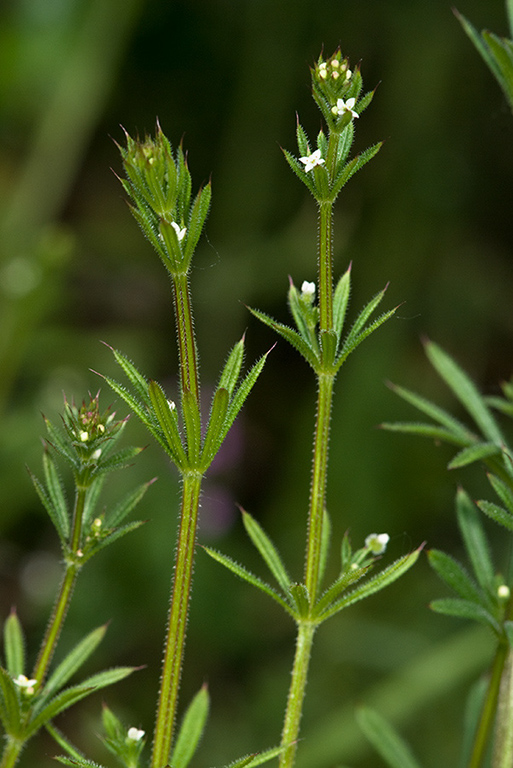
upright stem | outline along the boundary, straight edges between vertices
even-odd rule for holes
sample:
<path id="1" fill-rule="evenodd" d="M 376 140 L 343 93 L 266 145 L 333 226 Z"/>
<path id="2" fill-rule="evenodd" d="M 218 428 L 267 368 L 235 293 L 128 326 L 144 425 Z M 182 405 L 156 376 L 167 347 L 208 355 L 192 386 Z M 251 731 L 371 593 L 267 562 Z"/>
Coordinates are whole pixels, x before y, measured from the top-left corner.
<path id="1" fill-rule="evenodd" d="M 298 624 L 298 631 L 295 656 L 285 718 L 282 734 L 281 743 L 286 748 L 280 757 L 279 768 L 291 768 L 294 763 L 296 751 L 296 744 L 299 733 L 300 723 L 309 667 L 311 652 L 316 625 L 308 620 Z"/>
<path id="2" fill-rule="evenodd" d="M 12 768 L 16 765 L 19 756 L 26 741 L 19 739 L 17 739 L 11 736 L 7 736 L 7 739 L 0 764 L 0 768 Z"/>
<path id="3" fill-rule="evenodd" d="M 195 472 L 185 473 L 183 480 L 183 490 L 174 579 L 169 611 L 167 635 L 164 648 L 164 657 L 155 728 L 151 768 L 164 768 L 168 763 L 173 733 L 185 640 L 189 601 L 192 579 L 194 550 L 202 475 Z"/>
<path id="4" fill-rule="evenodd" d="M 493 768 L 510 768 L 513 764 L 513 724 L 512 720 L 513 704 L 513 658 L 509 645 L 504 644 L 506 653 L 501 678 L 497 709 L 494 743 L 494 748 L 492 762 Z"/>
<path id="5" fill-rule="evenodd" d="M 180 273 L 173 274 L 175 315 L 178 338 L 178 346 L 180 362 L 180 371 L 182 391 L 190 391 L 199 405 L 199 381 L 196 344 L 194 333 L 192 309 L 187 275 Z"/>
<path id="6" fill-rule="evenodd" d="M 485 700 L 476 732 L 472 753 L 468 768 L 481 768 L 488 749 L 490 736 L 493 728 L 504 666 L 508 652 L 508 643 L 500 642 L 497 649 L 492 666 L 491 673 Z"/>
<path id="7" fill-rule="evenodd" d="M 317 374 L 318 382 L 317 409 L 314 435 L 312 477 L 309 506 L 308 529 L 305 562 L 305 580 L 311 607 L 315 605 L 319 589 L 323 524 L 327 479 L 329 436 L 335 374 L 333 370 L 333 361 L 324 359 L 324 354 L 321 350 L 321 364 Z M 294 764 L 313 640 L 317 622 L 310 619 L 303 619 L 298 622 L 296 650 L 280 746 L 285 747 L 280 759 L 280 768 L 291 768 Z M 319 331 L 322 351 L 322 335 L 333 330 L 333 293 L 332 202 L 323 200 L 319 205 L 319 233 L 318 276 L 319 296 Z M 331 142 L 332 153 L 336 152 L 336 139 Z"/>
<path id="8" fill-rule="evenodd" d="M 70 603 L 77 576 L 81 566 L 78 561 L 80 554 L 79 548 L 81 539 L 83 515 L 87 492 L 87 487 L 77 484 L 70 548 L 71 549 L 70 558 L 67 562 L 65 574 L 60 589 L 41 647 L 32 675 L 38 682 L 38 686 L 41 686 L 46 675 L 58 641 Z"/>

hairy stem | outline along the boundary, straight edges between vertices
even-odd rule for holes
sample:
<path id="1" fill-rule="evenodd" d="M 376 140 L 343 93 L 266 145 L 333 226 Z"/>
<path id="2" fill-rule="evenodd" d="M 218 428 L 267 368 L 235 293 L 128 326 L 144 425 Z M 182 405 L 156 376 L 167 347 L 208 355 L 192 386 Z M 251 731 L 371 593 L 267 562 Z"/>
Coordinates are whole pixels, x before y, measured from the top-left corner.
<path id="1" fill-rule="evenodd" d="M 33 672 L 32 677 L 38 681 L 37 686 L 41 686 L 49 668 L 67 613 L 80 567 L 78 560 L 80 553 L 79 547 L 81 538 L 83 514 L 86 500 L 87 488 L 77 484 L 70 547 L 70 554 L 66 564 L 66 568 L 60 591 L 53 609 Z"/>
<path id="2" fill-rule="evenodd" d="M 513 705 L 513 660 L 511 649 L 507 648 L 506 655 L 502 671 L 500 687 L 498 699 L 495 731 L 494 748 L 492 763 L 493 768 L 510 768 L 513 764 L 513 723 L 512 719 Z"/>
<path id="3" fill-rule="evenodd" d="M 23 740 L 8 736 L 0 763 L 0 768 L 13 768 L 16 764 L 25 742 Z"/>
<path id="4" fill-rule="evenodd" d="M 189 601 L 192 581 L 194 551 L 202 474 L 191 472 L 184 474 L 182 502 L 173 586 L 170 605 L 167 635 L 164 648 L 164 656 L 154 736 L 151 768 L 164 768 L 168 763 L 172 740 L 177 704 L 186 631 Z"/>
<path id="5" fill-rule="evenodd" d="M 292 768 L 295 758 L 304 698 L 306 687 L 311 652 L 316 625 L 309 621 L 304 621 L 298 624 L 295 658 L 292 673 L 292 680 L 290 688 L 282 733 L 281 744 L 286 748 L 280 757 L 279 768 Z"/>
<path id="6" fill-rule="evenodd" d="M 182 392 L 187 391 L 192 393 L 196 402 L 199 403 L 199 381 L 196 344 L 195 340 L 192 309 L 187 274 L 175 273 L 173 277 L 175 314 L 178 339 L 178 347 L 180 363 L 180 371 Z"/>
<path id="7" fill-rule="evenodd" d="M 480 719 L 474 740 L 474 744 L 468 768 L 481 768 L 486 755 L 490 737 L 494 724 L 502 677 L 505 663 L 508 653 L 508 647 L 506 642 L 500 642 L 497 649 L 493 663 L 487 692 Z M 494 767 L 499 765 L 499 763 L 494 763 Z"/>

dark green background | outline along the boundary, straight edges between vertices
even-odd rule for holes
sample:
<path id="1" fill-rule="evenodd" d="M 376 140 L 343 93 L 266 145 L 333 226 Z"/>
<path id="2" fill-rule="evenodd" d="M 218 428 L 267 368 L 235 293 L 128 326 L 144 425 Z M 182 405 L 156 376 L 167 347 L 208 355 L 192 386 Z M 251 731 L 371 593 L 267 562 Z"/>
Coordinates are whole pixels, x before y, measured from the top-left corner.
<path id="1" fill-rule="evenodd" d="M 174 145 L 183 137 L 196 187 L 212 175 L 213 205 L 192 277 L 203 386 L 212 387 L 229 348 L 247 329 L 248 364 L 275 343 L 272 334 L 249 316 L 244 304 L 256 306 L 285 321 L 288 274 L 297 282 L 315 279 L 316 208 L 283 159 L 279 146 L 295 150 L 295 111 L 312 137 L 321 120 L 309 93 L 309 66 L 323 47 L 328 56 L 339 44 L 354 66 L 360 59 L 366 88 L 378 86 L 373 104 L 357 122 L 355 152 L 383 138 L 384 149 L 340 194 L 335 221 L 337 275 L 353 261 L 353 312 L 389 281 L 386 308 L 402 303 L 397 315 L 357 352 L 340 374 L 333 421 L 328 504 L 334 523 L 334 571 L 339 540 L 348 527 L 356 547 L 370 531 L 390 532 L 389 561 L 422 542 L 459 554 L 460 545 L 453 514 L 454 489 L 462 481 L 473 495 L 489 493 L 479 473 L 446 474 L 449 450 L 374 429 L 380 421 L 415 415 L 383 385 L 387 379 L 418 390 L 449 408 L 454 404 L 424 359 L 420 338 L 425 334 L 449 350 L 488 392 L 511 375 L 512 197 L 512 121 L 503 96 L 454 18 L 449 3 L 441 0 L 192 0 L 10 0 L 0 10 L 0 211 L 2 224 L 0 275 L 0 400 L 2 431 L 0 450 L 0 610 L 3 618 L 14 603 L 30 636 L 28 651 L 32 662 L 56 586 L 57 540 L 38 504 L 24 465 L 40 473 L 41 413 L 58 420 L 63 392 L 79 401 L 102 383 L 90 368 L 113 375 L 116 367 L 101 339 L 124 351 L 146 373 L 176 393 L 176 358 L 169 285 L 163 269 L 128 212 L 114 172 L 121 172 L 115 141 L 123 141 L 121 124 L 133 135 L 153 131 L 156 115 Z M 404 580 L 321 628 L 314 653 L 298 768 L 381 765 L 362 739 L 352 716 L 355 703 L 378 705 L 410 739 L 425 768 L 456 765 L 464 694 L 493 651 L 492 639 L 428 611 L 428 600 L 445 593 L 422 560 Z M 236 503 L 243 505 L 264 524 L 300 579 L 310 466 L 315 387 L 307 366 L 280 340 L 205 487 L 200 538 L 264 573 L 241 529 Z M 211 722 L 195 765 L 216 765 L 278 741 L 293 648 L 293 626 L 276 608 L 198 552 L 183 688 L 184 702 L 207 680 L 213 700 Z M 104 698 L 127 722 L 151 732 L 179 498 L 176 474 L 152 442 L 133 468 L 113 478 L 109 498 L 158 474 L 138 513 L 149 524 L 94 560 L 81 577 L 62 642 L 62 651 L 91 628 L 110 620 L 109 635 L 91 665 L 146 664 L 136 676 L 105 693 Z M 106 760 L 97 739 L 99 696 L 63 717 L 60 726 L 96 760 Z M 503 2 L 464 0 L 458 7 L 477 27 L 507 33 Z M 49 766 L 56 747 L 45 741 L 26 750 L 21 766 Z M 126 431 L 131 443 L 146 444 L 150 440 L 134 420 Z M 417 658 L 424 664 L 417 679 L 407 673 Z M 508 547 L 492 527 L 499 556 Z M 103 386 L 103 406 L 113 399 Z"/>

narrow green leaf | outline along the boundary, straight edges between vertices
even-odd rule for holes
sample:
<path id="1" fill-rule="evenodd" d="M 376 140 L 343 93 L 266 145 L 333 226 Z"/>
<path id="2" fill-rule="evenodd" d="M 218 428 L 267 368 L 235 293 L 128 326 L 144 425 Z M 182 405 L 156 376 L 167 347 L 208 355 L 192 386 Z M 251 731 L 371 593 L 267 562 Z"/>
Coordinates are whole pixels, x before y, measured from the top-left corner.
<path id="1" fill-rule="evenodd" d="M 472 417 L 488 441 L 493 442 L 500 446 L 505 441 L 490 410 L 474 384 L 468 376 L 449 355 L 433 342 L 428 342 L 425 346 L 426 353 L 431 363 Z"/>
<path id="2" fill-rule="evenodd" d="M 70 766 L 75 766 L 78 768 L 104 768 L 104 766 L 90 760 L 83 758 L 75 757 L 77 758 L 70 758 L 62 756 L 55 756 L 54 759 L 63 764 Z"/>
<path id="3" fill-rule="evenodd" d="M 338 170 L 342 165 L 347 160 L 354 138 L 354 126 L 352 120 L 343 130 L 340 134 L 337 149 L 337 155 L 336 166 Z"/>
<path id="4" fill-rule="evenodd" d="M 203 734 L 208 717 L 209 705 L 209 699 L 207 687 L 204 685 L 195 696 L 187 709 L 182 723 L 177 736 L 176 743 L 172 752 L 170 763 L 175 768 L 187 768 L 195 752 Z"/>
<path id="5" fill-rule="evenodd" d="M 513 489 L 509 486 L 501 479 L 495 475 L 490 473 L 488 476 L 490 483 L 496 493 L 505 505 L 511 514 L 513 514 Z"/>
<path id="6" fill-rule="evenodd" d="M 4 624 L 4 649 L 7 671 L 12 678 L 16 678 L 24 673 L 25 669 L 25 642 L 22 627 L 15 610 L 13 609 Z"/>
<path id="7" fill-rule="evenodd" d="M 330 195 L 330 199 L 334 201 L 343 187 L 356 172 L 357 172 L 375 156 L 382 146 L 383 142 L 378 142 L 365 150 L 350 160 L 340 172 L 335 181 L 332 187 Z"/>
<path id="8" fill-rule="evenodd" d="M 356 339 L 364 327 L 367 321 L 382 301 L 386 291 L 386 288 L 376 294 L 363 308 L 358 315 L 352 326 L 344 343 L 344 346 L 350 343 L 355 339 Z"/>
<path id="9" fill-rule="evenodd" d="M 203 466 L 208 467 L 217 453 L 221 443 L 220 437 L 223 433 L 223 429 L 228 408 L 229 398 L 228 390 L 220 387 L 215 393 L 212 402 L 211 412 L 203 445 L 201 460 Z"/>
<path id="10" fill-rule="evenodd" d="M 178 426 L 178 421 L 176 411 L 176 407 L 172 407 L 160 385 L 155 381 L 150 381 L 148 388 L 149 395 L 154 414 L 163 432 L 168 447 L 167 452 L 172 456 L 175 463 L 179 468 L 186 466 L 187 461 Z"/>
<path id="11" fill-rule="evenodd" d="M 108 738 L 113 742 L 118 741 L 126 732 L 125 728 L 117 716 L 104 704 L 102 711 L 102 721 L 103 727 Z"/>
<path id="12" fill-rule="evenodd" d="M 305 584 L 301 583 L 290 584 L 289 590 L 288 590 L 297 609 L 297 616 L 301 619 L 307 619 L 310 615 L 311 609 L 309 593 Z"/>
<path id="13" fill-rule="evenodd" d="M 78 468 L 79 464 L 79 461 L 76 455 L 70 447 L 69 444 L 59 430 L 55 428 L 53 424 L 49 420 L 45 418 L 45 424 L 49 437 L 49 443 L 57 452 L 60 455 L 74 468 Z"/>
<path id="14" fill-rule="evenodd" d="M 301 299 L 301 295 L 291 279 L 289 287 L 287 299 L 289 308 L 295 322 L 300 335 L 310 347 L 312 346 L 313 336 L 313 329 L 309 323 L 309 313 L 311 316 L 312 307 L 307 305 Z"/>
<path id="15" fill-rule="evenodd" d="M 448 464 L 448 469 L 452 469 L 461 468 L 477 461 L 484 461 L 493 456 L 501 454 L 501 448 L 494 443 L 485 442 L 487 443 L 480 442 L 473 445 L 469 446 L 458 452 Z"/>
<path id="16" fill-rule="evenodd" d="M 53 723 L 46 723 L 45 728 L 52 737 L 67 754 L 76 760 L 85 760 L 84 756 L 62 733 Z"/>
<path id="17" fill-rule="evenodd" d="M 67 540 L 69 536 L 69 521 L 68 506 L 64 489 L 54 462 L 51 455 L 46 447 L 43 454 L 43 464 L 47 491 L 52 503 L 58 525 L 57 530 L 59 535 L 62 540 Z"/>
<path id="18" fill-rule="evenodd" d="M 199 190 L 192 207 L 188 223 L 184 251 L 184 259 L 187 266 L 189 265 L 203 229 L 209 210 L 211 199 L 211 185 L 209 182 L 206 186 Z"/>
<path id="19" fill-rule="evenodd" d="M 154 420 L 150 411 L 151 403 L 147 406 L 131 394 L 124 386 L 107 376 L 102 375 L 102 377 L 115 393 L 123 399 L 128 406 L 137 416 L 168 454 L 170 454 L 170 450 L 168 445 L 157 422 Z M 171 458 L 175 459 L 171 454 Z"/>
<path id="20" fill-rule="evenodd" d="M 463 489 L 459 489 L 456 498 L 456 510 L 458 522 L 469 558 L 472 564 L 475 576 L 478 582 L 488 595 L 493 595 L 495 590 L 494 583 L 494 572 L 490 554 L 489 545 L 485 535 L 477 509 L 468 495 Z"/>
<path id="21" fill-rule="evenodd" d="M 278 756 L 284 751 L 286 747 L 276 747 L 257 754 L 249 755 L 233 762 L 228 765 L 227 768 L 254 768 L 267 762 L 268 762 Z"/>
<path id="22" fill-rule="evenodd" d="M 430 608 L 438 613 L 452 616 L 457 618 L 473 620 L 492 628 L 496 634 L 500 634 L 501 629 L 498 623 L 492 615 L 481 605 L 470 601 L 457 598 L 444 598 L 433 600 L 430 604 Z"/>
<path id="23" fill-rule="evenodd" d="M 488 47 L 477 30 L 473 26 L 462 14 L 455 10 L 455 14 L 469 38 L 470 39 L 485 62 L 499 82 L 502 86 L 502 76 L 498 66 Z"/>
<path id="24" fill-rule="evenodd" d="M 96 476 L 99 476 L 117 469 L 126 468 L 132 464 L 132 460 L 144 450 L 143 448 L 133 446 L 129 446 L 120 450 L 104 461 L 102 461 L 94 471 Z"/>
<path id="25" fill-rule="evenodd" d="M 198 404 L 192 392 L 184 390 L 182 397 L 182 409 L 186 435 L 187 435 L 188 461 L 194 465 L 196 465 L 199 459 L 201 444 L 201 418 Z"/>
<path id="26" fill-rule="evenodd" d="M 84 637 L 66 656 L 50 676 L 43 689 L 42 694 L 44 701 L 46 701 L 59 691 L 85 662 L 97 648 L 105 635 L 107 628 L 107 624 L 97 628 Z"/>
<path id="27" fill-rule="evenodd" d="M 67 538 L 63 536 L 63 533 L 60 527 L 61 523 L 56 509 L 45 488 L 41 482 L 32 472 L 28 467 L 27 469 L 30 477 L 40 501 L 48 514 L 59 536 L 62 546 L 65 547 L 67 543 Z"/>
<path id="28" fill-rule="evenodd" d="M 314 370 L 317 370 L 319 362 L 315 349 L 308 345 L 302 336 L 290 327 L 277 322 L 264 313 L 249 307 L 250 312 L 256 317 L 274 330 L 285 339 L 301 354 Z"/>
<path id="29" fill-rule="evenodd" d="M 445 442 L 458 445 L 462 445 L 462 439 L 457 437 L 451 432 L 445 428 L 436 426 L 428 423 L 414 422 L 395 422 L 391 423 L 385 422 L 380 425 L 381 428 L 390 431 L 400 432 L 406 434 L 412 434 L 424 437 L 431 438 L 437 442 Z"/>
<path id="30" fill-rule="evenodd" d="M 337 336 L 335 332 L 331 330 L 326 331 L 321 331 L 320 335 L 321 347 L 321 358 L 322 370 L 332 372 L 335 360 L 338 342 Z"/>
<path id="31" fill-rule="evenodd" d="M 336 371 L 338 370 L 349 355 L 358 346 L 369 336 L 395 314 L 398 308 L 395 308 L 385 313 L 384 313 L 372 323 L 359 333 L 357 337 L 353 338 L 351 341 L 344 342 L 342 350 L 337 361 Z"/>
<path id="32" fill-rule="evenodd" d="M 95 541 L 90 550 L 84 551 L 84 555 L 81 561 L 82 565 L 103 549 L 129 533 L 144 525 L 144 521 L 134 521 L 123 526 L 116 528 L 106 535 L 106 536 Z"/>
<path id="33" fill-rule="evenodd" d="M 507 638 L 510 649 L 513 649 L 513 621 L 509 620 L 508 620 L 504 622 L 503 627 L 504 630 Z"/>
<path id="34" fill-rule="evenodd" d="M 256 587 L 269 596 L 282 606 L 287 613 L 296 619 L 296 613 L 272 587 L 262 580 L 227 556 L 207 547 L 203 547 L 206 553 L 210 555 L 215 560 L 223 565 L 238 577 Z"/>
<path id="35" fill-rule="evenodd" d="M 511 106 L 513 106 L 513 55 L 508 46 L 508 41 L 499 37 L 491 32 L 483 31 L 482 36 L 486 43 L 495 61 L 496 67 L 500 74 L 497 78 L 502 89 Z"/>
<path id="36" fill-rule="evenodd" d="M 439 550 L 433 549 L 428 552 L 428 559 L 431 566 L 442 580 L 462 598 L 479 603 L 483 601 L 483 596 L 475 583 L 462 565 L 451 556 Z"/>
<path id="37" fill-rule="evenodd" d="M 310 148 L 307 135 L 306 133 L 298 121 L 297 123 L 296 132 L 299 153 L 302 157 L 310 154 Z"/>
<path id="38" fill-rule="evenodd" d="M 365 567 L 349 568 L 340 575 L 320 597 L 315 607 L 314 616 L 321 616 L 328 607 L 338 599 L 343 592 L 366 575 L 370 568 L 370 566 Z"/>
<path id="39" fill-rule="evenodd" d="M 119 351 L 107 345 L 111 349 L 116 361 L 121 368 L 132 385 L 138 397 L 148 409 L 150 405 L 150 401 L 148 395 L 148 383 L 145 378 L 131 361 Z"/>
<path id="40" fill-rule="evenodd" d="M 276 547 L 259 524 L 249 513 L 242 509 L 242 517 L 244 526 L 249 536 L 273 575 L 286 595 L 291 586 L 291 580 Z"/>
<path id="41" fill-rule="evenodd" d="M 244 355 L 244 337 L 236 343 L 230 352 L 218 383 L 218 389 L 225 389 L 231 397 L 239 378 L 242 366 Z"/>
<path id="42" fill-rule="evenodd" d="M 95 476 L 87 491 L 85 499 L 84 509 L 82 517 L 82 527 L 84 529 L 90 526 L 95 516 L 100 497 L 106 478 L 106 473 Z"/>
<path id="43" fill-rule="evenodd" d="M 145 495 L 147 490 L 153 484 L 154 479 L 140 485 L 126 495 L 116 504 L 112 510 L 108 509 L 105 516 L 105 525 L 110 528 L 115 528 L 132 512 Z"/>
<path id="44" fill-rule="evenodd" d="M 367 707 L 359 707 L 356 711 L 357 722 L 367 738 L 379 754 L 391 768 L 420 768 L 419 764 L 415 758 L 409 746 L 396 731 L 387 720 L 375 711 Z"/>
<path id="45" fill-rule="evenodd" d="M 17 736 L 20 729 L 21 714 L 18 693 L 12 678 L 6 670 L 0 667 L 0 714 L 4 728 L 7 734 Z"/>
<path id="46" fill-rule="evenodd" d="M 484 675 L 472 686 L 466 702 L 464 716 L 462 746 L 461 745 L 459 768 L 467 768 L 470 764 L 475 743 L 475 738 L 482 713 L 489 682 Z"/>
<path id="47" fill-rule="evenodd" d="M 333 323 L 338 342 L 340 342 L 350 297 L 351 285 L 351 265 L 339 280 L 335 289 L 333 297 Z"/>
<path id="48" fill-rule="evenodd" d="M 341 610 L 381 590 L 395 581 L 414 565 L 420 554 L 421 548 L 420 548 L 400 558 L 382 571 L 368 580 L 344 597 L 334 602 L 318 617 L 320 621 L 324 621 Z"/>
<path id="49" fill-rule="evenodd" d="M 477 502 L 479 509 L 495 522 L 504 527 L 509 531 L 513 531 L 513 516 L 505 509 L 491 502 L 482 500 Z"/>
<path id="50" fill-rule="evenodd" d="M 284 149 L 282 149 L 284 155 L 287 162 L 292 170 L 296 175 L 306 186 L 314 197 L 317 198 L 317 193 L 315 185 L 310 177 L 303 170 L 304 166 L 301 165 L 291 153 Z"/>
<path id="51" fill-rule="evenodd" d="M 250 392 L 255 384 L 265 364 L 269 353 L 266 353 L 253 365 L 244 378 L 237 389 L 229 405 L 227 413 L 224 427 L 220 436 L 220 440 L 223 440 L 238 414 Z"/>
<path id="52" fill-rule="evenodd" d="M 463 424 L 446 411 L 428 400 L 413 392 L 402 387 L 390 384 L 390 388 L 399 396 L 425 414 L 444 427 L 453 437 L 451 441 L 459 445 L 469 445 L 477 440 L 477 436 L 473 433 Z"/>

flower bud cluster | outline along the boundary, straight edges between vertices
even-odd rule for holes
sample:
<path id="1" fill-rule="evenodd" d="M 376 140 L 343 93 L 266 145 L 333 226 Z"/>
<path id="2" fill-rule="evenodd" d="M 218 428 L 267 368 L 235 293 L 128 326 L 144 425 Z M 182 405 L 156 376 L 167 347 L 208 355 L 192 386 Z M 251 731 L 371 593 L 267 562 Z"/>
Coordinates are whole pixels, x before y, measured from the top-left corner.
<path id="1" fill-rule="evenodd" d="M 99 392 L 86 403 L 85 399 L 80 407 L 65 400 L 64 426 L 81 461 L 96 464 L 101 458 L 105 441 L 110 440 L 119 432 L 126 420 L 115 421 L 115 413 L 108 408 L 101 414 L 99 407 Z"/>
<path id="2" fill-rule="evenodd" d="M 313 95 L 331 129 L 339 132 L 348 125 L 351 120 L 358 117 L 357 101 L 362 87 L 361 76 L 358 68 L 351 70 L 348 59 L 343 57 L 338 49 L 332 56 L 325 60 L 322 55 L 311 70 L 312 77 Z"/>

